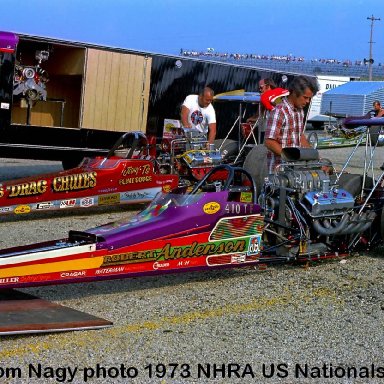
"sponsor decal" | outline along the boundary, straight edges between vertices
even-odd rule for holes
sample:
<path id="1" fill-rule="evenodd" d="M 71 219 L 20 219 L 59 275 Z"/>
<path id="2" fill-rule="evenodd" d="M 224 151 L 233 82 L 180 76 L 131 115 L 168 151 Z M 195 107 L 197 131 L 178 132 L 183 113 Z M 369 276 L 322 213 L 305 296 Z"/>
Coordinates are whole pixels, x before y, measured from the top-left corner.
<path id="1" fill-rule="evenodd" d="M 98 192 L 101 193 L 108 193 L 117 191 L 117 187 L 112 187 L 108 188 L 104 188 L 99 190 Z"/>
<path id="2" fill-rule="evenodd" d="M 250 239 L 248 251 L 248 254 L 252 255 L 253 254 L 258 254 L 260 253 L 261 235 L 257 235 L 259 236 L 252 236 Z"/>
<path id="3" fill-rule="evenodd" d="M 149 250 L 151 251 L 133 252 L 125 253 L 105 256 L 103 262 L 102 266 L 111 265 L 115 265 L 128 263 L 132 263 L 150 261 L 155 261 L 157 257 L 156 256 L 156 252 L 153 250 Z"/>
<path id="4" fill-rule="evenodd" d="M 193 161 L 193 156 L 192 158 L 189 154 L 185 154 L 184 156 L 184 160 L 189 164 Z"/>
<path id="5" fill-rule="evenodd" d="M 119 185 L 123 185 L 139 183 L 151 182 L 152 180 L 151 169 L 151 165 L 149 164 L 142 164 L 144 165 L 136 166 L 126 166 L 124 170 L 122 172 L 122 176 L 126 178 L 119 180 Z"/>
<path id="6" fill-rule="evenodd" d="M 153 268 L 155 270 L 161 269 L 166 268 L 167 268 L 171 265 L 167 262 L 162 262 L 156 261 L 155 263 L 154 261 Z"/>
<path id="7" fill-rule="evenodd" d="M 86 172 L 78 174 L 73 174 L 62 176 L 58 176 L 54 178 L 52 184 L 52 188 L 53 192 L 63 192 L 77 190 L 94 188 L 96 186 L 96 182 L 97 172 Z"/>
<path id="8" fill-rule="evenodd" d="M 165 179 L 160 180 L 156 180 L 156 184 L 161 186 L 163 185 L 167 185 L 168 183 L 170 188 L 176 181 L 177 183 L 176 178 L 175 179 L 171 179 L 163 180 Z"/>
<path id="9" fill-rule="evenodd" d="M 83 207 L 89 207 L 94 205 L 94 198 L 89 197 L 85 197 L 80 200 L 80 206 Z"/>
<path id="10" fill-rule="evenodd" d="M 40 195 L 46 192 L 48 183 L 46 180 L 40 180 L 36 181 L 32 181 L 19 184 L 11 185 L 7 186 L 6 189 L 8 192 L 8 197 L 13 198 L 23 196 Z M 0 197 L 4 196 L 5 192 L 4 187 L 0 187 Z"/>
<path id="11" fill-rule="evenodd" d="M 128 200 L 133 200 L 146 199 L 150 198 L 150 194 L 148 192 L 142 191 L 136 191 L 134 192 L 124 192 L 122 195 L 123 199 Z"/>
<path id="12" fill-rule="evenodd" d="M 157 252 L 158 259 L 164 259 L 162 260 L 183 258 L 190 257 L 195 257 L 211 255 L 217 255 L 231 253 L 244 252 L 246 249 L 246 240 L 239 240 L 237 241 L 229 241 L 214 243 L 202 243 L 194 242 L 190 245 L 182 247 L 172 247 L 170 243 L 166 244 L 161 250 Z"/>
<path id="13" fill-rule="evenodd" d="M 209 202 L 204 205 L 203 208 L 204 213 L 209 214 L 213 214 L 217 213 L 220 209 L 221 207 L 219 203 L 215 202 Z"/>
<path id="14" fill-rule="evenodd" d="M 20 205 L 15 208 L 14 213 L 19 214 L 26 214 L 31 212 L 31 207 L 28 205 Z"/>
<path id="15" fill-rule="evenodd" d="M 102 275 L 116 273 L 124 272 L 125 268 L 124 266 L 120 267 L 115 267 L 105 268 L 97 269 L 95 272 L 96 275 Z"/>
<path id="16" fill-rule="evenodd" d="M 251 203 L 252 201 L 252 192 L 241 192 L 240 197 L 240 202 L 245 203 Z"/>
<path id="17" fill-rule="evenodd" d="M 177 266 L 178 267 L 186 267 L 190 265 L 190 261 L 188 260 L 180 260 L 182 261 L 178 261 Z"/>
<path id="18" fill-rule="evenodd" d="M 71 208 L 75 206 L 76 206 L 76 199 L 68 199 L 66 200 L 62 200 L 60 203 L 60 208 Z"/>
<path id="19" fill-rule="evenodd" d="M 231 261 L 232 265 L 234 262 L 234 264 L 239 263 L 244 263 L 246 260 L 246 255 L 244 254 L 240 254 L 236 255 L 232 255 L 231 257 Z"/>
<path id="20" fill-rule="evenodd" d="M 230 241 L 210 243 L 203 243 L 193 242 L 192 244 L 185 246 L 177 246 L 173 247 L 169 242 L 161 249 L 136 252 L 131 252 L 119 254 L 104 256 L 102 267 L 103 266 L 125 264 L 151 261 L 160 262 L 162 267 L 166 267 L 167 260 L 214 255 L 241 253 L 247 252 L 248 247 L 247 240 L 239 240 L 235 241 Z M 160 263 L 155 265 L 159 267 Z"/>
<path id="21" fill-rule="evenodd" d="M 0 107 L 1 109 L 5 109 L 9 110 L 10 106 L 10 105 L 11 104 L 7 103 L 2 102 Z"/>
<path id="22" fill-rule="evenodd" d="M 245 263 L 254 262 L 258 260 L 258 256 L 254 255 L 248 255 L 248 256 L 244 253 L 239 253 L 239 254 L 217 255 L 209 256 L 206 258 L 206 262 L 208 266 L 223 265 L 236 264 L 240 264 Z"/>
<path id="23" fill-rule="evenodd" d="M 78 271 L 62 272 L 60 275 L 61 278 L 74 278 L 84 276 L 86 276 L 86 271 L 84 270 L 80 271 Z"/>
<path id="24" fill-rule="evenodd" d="M 165 185 L 162 187 L 162 191 L 166 193 L 169 193 L 172 189 L 170 185 Z"/>
<path id="25" fill-rule="evenodd" d="M 52 202 L 44 202 L 40 203 L 37 203 L 36 205 L 36 209 L 41 210 L 45 210 L 50 209 L 55 206 L 54 205 Z"/>
<path id="26" fill-rule="evenodd" d="M 108 194 L 110 195 L 99 196 L 98 199 L 98 205 L 111 205 L 120 203 L 120 194 Z"/>
<path id="27" fill-rule="evenodd" d="M 126 166 L 122 172 L 122 176 L 126 177 L 127 176 L 133 176 L 145 175 L 150 174 L 151 168 L 150 164 L 142 164 L 144 165 L 136 166 Z"/>
<path id="28" fill-rule="evenodd" d="M 0 213 L 9 212 L 11 211 L 11 207 L 0 207 Z"/>
<path id="29" fill-rule="evenodd" d="M 96 180 L 97 172 L 84 172 L 86 173 L 75 174 L 55 177 L 52 181 L 51 188 L 52 192 L 64 192 L 92 188 L 96 186 Z M 4 197 L 6 190 L 8 193 L 8 197 L 11 198 L 26 196 L 40 195 L 45 193 L 48 188 L 48 180 L 36 180 L 23 183 L 5 186 L 7 187 L 0 186 L 0 197 Z"/>
<path id="30" fill-rule="evenodd" d="M 150 175 L 146 176 L 139 176 L 131 177 L 119 180 L 119 185 L 123 185 L 140 183 L 151 182 L 152 180 L 152 176 Z"/>
<path id="31" fill-rule="evenodd" d="M 19 282 L 19 277 L 9 277 L 5 278 L 0 278 L 0 284 L 17 283 Z"/>

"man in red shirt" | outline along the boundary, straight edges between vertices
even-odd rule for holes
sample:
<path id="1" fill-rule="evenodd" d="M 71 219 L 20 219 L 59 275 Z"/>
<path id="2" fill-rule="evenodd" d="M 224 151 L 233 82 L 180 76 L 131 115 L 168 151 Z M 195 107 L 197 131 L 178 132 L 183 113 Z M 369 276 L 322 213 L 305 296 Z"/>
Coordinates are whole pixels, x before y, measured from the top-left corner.
<path id="1" fill-rule="evenodd" d="M 288 88 L 290 94 L 281 101 L 270 114 L 266 123 L 265 144 L 268 150 L 267 159 L 268 157 L 268 172 L 272 174 L 276 166 L 281 163 L 281 153 L 283 148 L 288 147 L 311 147 L 304 134 L 304 109 L 310 102 L 312 97 L 316 94 L 319 89 L 316 79 L 304 76 L 299 76 L 294 78 Z"/>

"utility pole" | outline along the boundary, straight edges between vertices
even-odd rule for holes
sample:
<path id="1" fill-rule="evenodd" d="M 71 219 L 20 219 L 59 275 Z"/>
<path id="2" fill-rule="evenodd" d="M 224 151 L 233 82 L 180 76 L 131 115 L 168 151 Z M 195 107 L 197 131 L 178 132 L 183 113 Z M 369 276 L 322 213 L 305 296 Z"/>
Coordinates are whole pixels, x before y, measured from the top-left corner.
<path id="1" fill-rule="evenodd" d="M 372 65 L 374 61 L 372 57 L 372 46 L 373 42 L 372 39 L 373 35 L 373 31 L 374 21 L 378 21 L 382 20 L 380 18 L 376 18 L 372 15 L 371 17 L 367 17 L 367 20 L 371 20 L 370 38 L 369 45 L 370 43 L 369 58 L 368 62 L 369 74 L 369 81 L 373 80 L 372 79 Z"/>

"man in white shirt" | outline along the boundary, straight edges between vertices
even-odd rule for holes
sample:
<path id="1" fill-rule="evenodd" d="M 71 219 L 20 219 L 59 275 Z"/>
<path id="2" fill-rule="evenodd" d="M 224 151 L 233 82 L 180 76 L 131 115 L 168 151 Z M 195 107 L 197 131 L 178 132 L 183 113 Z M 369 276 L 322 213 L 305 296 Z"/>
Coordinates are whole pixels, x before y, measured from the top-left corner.
<path id="1" fill-rule="evenodd" d="M 206 87 L 197 95 L 188 95 L 182 104 L 181 113 L 181 123 L 184 128 L 194 128 L 203 133 L 208 135 L 208 143 L 213 144 L 216 134 L 216 116 L 215 111 L 211 103 L 212 103 L 214 92 L 211 88 Z"/>

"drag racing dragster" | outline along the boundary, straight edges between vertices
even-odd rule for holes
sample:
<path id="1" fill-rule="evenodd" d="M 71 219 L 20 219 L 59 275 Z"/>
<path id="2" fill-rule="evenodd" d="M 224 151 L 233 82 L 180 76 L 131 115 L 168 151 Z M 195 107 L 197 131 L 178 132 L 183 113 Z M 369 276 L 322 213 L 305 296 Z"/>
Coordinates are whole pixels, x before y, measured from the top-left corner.
<path id="1" fill-rule="evenodd" d="M 234 267 L 293 262 L 307 262 L 331 258 L 345 257 L 362 249 L 366 251 L 382 243 L 384 236 L 384 171 L 377 177 L 368 175 L 370 159 L 366 159 L 366 166 L 361 174 L 350 174 L 345 172 L 345 167 L 338 173 L 330 161 L 320 159 L 318 151 L 312 148 L 286 148 L 283 152 L 284 161 L 273 174 L 266 175 L 264 183 L 259 189 L 250 173 L 246 169 L 223 164 L 212 169 L 188 193 L 186 188 L 180 188 L 168 194 L 159 194 L 149 206 L 132 218 L 83 231 L 70 231 L 67 238 L 38 244 L 10 248 L 0 251 L 0 288 L 9 288 L 129 277 L 140 275 L 223 267 Z M 256 146 L 253 151 L 265 146 Z"/>
<path id="2" fill-rule="evenodd" d="M 78 167 L 56 173 L 46 174 L 7 181 L 0 184 L 0 214 L 25 214 L 48 211 L 111 205 L 146 203 L 150 202 L 159 191 L 168 192 L 181 185 L 191 187 L 215 166 L 221 164 L 222 156 L 219 150 L 212 145 L 207 145 L 207 139 L 198 135 L 195 131 L 183 129 L 182 132 L 164 140 L 158 154 L 156 146 L 152 145 L 144 134 L 140 132 L 127 132 L 119 138 L 106 156 L 84 158 Z"/>
<path id="3" fill-rule="evenodd" d="M 359 140 L 361 135 L 364 135 L 366 128 L 364 127 L 357 127 L 354 129 L 348 129 L 344 127 L 340 124 L 341 125 L 325 125 L 325 136 L 319 136 L 314 130 L 308 134 L 308 140 L 312 146 L 312 147 L 321 149 L 325 148 L 340 147 L 351 146 L 355 146 Z M 365 144 L 362 141 L 361 144 Z"/>
<path id="4" fill-rule="evenodd" d="M 259 205 L 255 203 L 256 191 L 252 178 L 244 169 L 222 165 L 212 169 L 188 194 L 185 187 L 168 194 L 162 192 L 141 212 L 129 219 L 104 225 L 83 232 L 70 231 L 68 238 L 31 245 L 15 247 L 0 251 L 0 289 L 86 281 L 127 277 L 140 275 L 192 270 L 215 267 L 250 265 L 259 262 L 263 221 Z"/>
<path id="5" fill-rule="evenodd" d="M 321 149 L 324 148 L 339 147 L 354 146 L 358 143 L 361 144 L 365 144 L 367 129 L 367 125 L 370 126 L 369 132 L 371 144 L 375 146 L 384 146 L 384 136 L 381 126 L 375 124 L 376 117 L 373 116 L 369 113 L 363 116 L 354 116 L 342 119 L 338 119 L 336 123 L 330 123 L 325 125 L 324 136 L 320 136 L 314 131 L 310 132 L 308 136 L 308 141 L 311 143 L 312 147 Z M 355 125 L 347 127 L 344 125 L 351 121 L 358 121 L 359 125 L 353 124 Z"/>
<path id="6" fill-rule="evenodd" d="M 159 191 L 169 192 L 178 186 L 179 180 L 177 174 L 163 174 L 159 171 L 153 158 L 149 156 L 147 138 L 140 132 L 128 132 L 120 137 L 106 156 L 84 158 L 79 166 L 70 170 L 1 182 L 0 187 L 0 215 L 13 214 L 19 215 L 56 210 L 64 211 L 70 209 L 123 204 L 149 203 Z"/>
<path id="7" fill-rule="evenodd" d="M 384 237 L 384 166 L 381 164 L 379 175 L 373 163 L 378 141 L 372 140 L 371 127 L 384 124 L 384 118 L 369 119 L 357 117 L 344 119 L 343 124 L 345 129 L 353 130 L 364 125 L 365 129 L 340 171 L 336 170 L 329 159 L 320 159 L 317 149 L 309 148 L 283 148 L 282 157 L 285 161 L 271 174 L 266 177 L 259 199 L 264 217 L 264 227 L 263 242 L 275 247 L 276 255 L 291 255 L 296 260 L 310 260 L 350 254 L 361 249 L 368 250 L 383 243 Z M 346 171 L 353 157 L 357 155 L 357 149 L 364 141 L 365 145 L 364 159 L 358 159 L 363 166 L 360 173 L 354 174 Z M 252 177 L 260 177 L 256 171 Z"/>

